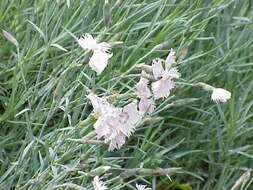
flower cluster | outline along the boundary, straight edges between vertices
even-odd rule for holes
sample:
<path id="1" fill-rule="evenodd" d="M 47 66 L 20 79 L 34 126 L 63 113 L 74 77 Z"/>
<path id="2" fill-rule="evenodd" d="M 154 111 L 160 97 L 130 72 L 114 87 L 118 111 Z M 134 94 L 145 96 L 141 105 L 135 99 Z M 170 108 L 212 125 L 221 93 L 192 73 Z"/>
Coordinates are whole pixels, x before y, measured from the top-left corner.
<path id="1" fill-rule="evenodd" d="M 94 125 L 95 130 L 98 139 L 104 139 L 104 142 L 109 144 L 109 152 L 115 149 L 119 149 L 125 142 L 127 137 L 128 137 L 134 132 L 136 125 L 141 119 L 142 115 L 137 109 L 137 102 L 133 101 L 122 108 L 118 108 L 109 103 L 105 98 L 101 98 L 91 92 L 87 97 L 89 98 L 93 106 L 95 114 L 99 115 L 98 119 Z"/>
<path id="2" fill-rule="evenodd" d="M 163 99 L 168 97 L 170 93 L 170 92 L 175 86 L 175 84 L 173 80 L 175 78 L 179 78 L 181 75 L 178 71 L 176 67 L 172 67 L 172 66 L 175 62 L 175 53 L 172 49 L 169 54 L 165 60 L 158 58 L 153 60 L 152 66 L 144 66 L 143 70 L 147 70 L 146 71 L 142 71 L 142 76 L 139 81 L 136 85 L 137 91 L 140 98 L 139 107 L 140 111 L 147 113 L 151 113 L 154 111 L 155 107 L 154 99 Z M 149 84 L 151 81 L 151 89 L 150 91 Z M 147 78 L 151 79 L 152 81 L 148 80 Z M 149 74 L 145 73 L 148 72 Z"/>
<path id="3" fill-rule="evenodd" d="M 101 74 L 106 67 L 108 63 L 108 61 L 113 55 L 114 54 L 110 53 L 111 48 L 109 44 L 105 42 L 99 43 L 89 34 L 87 32 L 85 35 L 78 40 L 79 45 L 85 50 L 92 50 L 93 52 L 93 54 L 89 61 L 89 65 L 97 74 L 97 75 Z"/>
<path id="4" fill-rule="evenodd" d="M 120 148 L 125 142 L 127 137 L 129 137 L 135 130 L 136 126 L 141 120 L 144 115 L 152 113 L 155 109 L 155 100 L 167 98 L 170 94 L 170 92 L 175 86 L 174 79 L 178 79 L 181 75 L 178 71 L 176 67 L 172 66 L 175 64 L 175 53 L 172 48 L 166 60 L 158 58 L 153 60 L 152 66 L 146 65 L 141 65 L 142 71 L 139 82 L 135 85 L 139 99 L 140 99 L 138 105 L 136 100 L 121 108 L 116 107 L 111 104 L 103 97 L 101 98 L 92 93 L 87 96 L 94 108 L 94 113 L 99 116 L 94 125 L 95 130 L 98 139 L 103 139 L 105 143 L 109 144 L 109 151 Z M 103 55 L 108 57 L 107 52 L 109 48 L 108 44 L 104 43 L 97 43 L 90 34 L 86 34 L 85 37 L 79 40 L 80 45 L 85 49 L 89 49 L 94 51 L 90 63 L 91 66 L 99 75 L 105 67 L 108 59 L 104 59 L 104 66 L 99 60 L 103 60 Z M 199 86 L 208 91 L 212 91 L 211 99 L 215 101 L 225 102 L 231 97 L 231 93 L 223 89 L 213 87 L 204 83 L 199 83 L 195 86 Z M 99 59 L 95 56 L 101 57 Z"/>

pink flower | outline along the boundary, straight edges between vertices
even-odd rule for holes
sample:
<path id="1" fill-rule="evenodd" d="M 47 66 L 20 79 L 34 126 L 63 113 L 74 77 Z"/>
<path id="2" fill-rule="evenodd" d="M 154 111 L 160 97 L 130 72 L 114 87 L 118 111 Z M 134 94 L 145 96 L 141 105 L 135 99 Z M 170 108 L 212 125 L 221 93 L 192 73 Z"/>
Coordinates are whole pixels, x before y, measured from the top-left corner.
<path id="1" fill-rule="evenodd" d="M 152 89 L 155 99 L 158 99 L 168 97 L 170 93 L 170 90 L 174 88 L 175 87 L 175 83 L 173 82 L 168 74 L 169 73 L 164 73 L 164 74 L 161 79 L 152 83 Z"/>
<path id="2" fill-rule="evenodd" d="M 139 107 L 140 112 L 143 114 L 147 113 L 151 113 L 154 112 L 155 108 L 156 107 L 154 102 L 152 98 L 148 98 L 144 96 L 140 98 Z"/>
<path id="3" fill-rule="evenodd" d="M 146 97 L 150 97 L 152 94 L 148 86 L 149 80 L 143 77 L 141 77 L 140 80 L 136 85 L 138 96 L 141 97 L 145 96 Z M 144 71 L 143 73 L 145 73 Z"/>
<path id="4" fill-rule="evenodd" d="M 125 142 L 127 137 L 128 137 L 134 132 L 136 125 L 141 119 L 142 115 L 137 109 L 137 103 L 138 102 L 134 101 L 128 104 L 122 108 L 115 107 L 107 102 L 104 98 L 100 98 L 93 94 L 89 94 L 88 97 L 91 101 L 94 108 L 94 112 L 100 114 L 100 116 L 94 125 L 95 130 L 98 139 L 104 139 L 104 142 L 109 144 L 109 152 L 115 149 L 119 149 Z"/>
<path id="5" fill-rule="evenodd" d="M 146 113 L 151 113 L 153 112 L 155 108 L 155 104 L 151 96 L 152 96 L 152 94 L 148 86 L 149 81 L 145 78 L 141 77 L 139 82 L 136 85 L 138 95 L 140 98 L 139 107 L 138 105 L 140 112 L 144 115 Z"/>
<path id="6" fill-rule="evenodd" d="M 121 116 L 122 119 L 120 120 L 122 124 L 122 126 L 124 133 L 126 136 L 130 136 L 133 131 L 134 133 L 135 127 L 135 125 L 140 122 L 141 118 L 142 118 L 142 114 L 137 109 L 137 102 L 136 100 L 131 103 L 130 103 L 123 107 L 122 111 Z"/>
<path id="7" fill-rule="evenodd" d="M 91 101 L 93 108 L 93 109 L 96 115 L 97 114 L 101 115 L 107 112 L 105 111 L 108 109 L 114 108 L 113 107 L 113 105 L 109 104 L 106 99 L 102 97 L 103 98 L 100 98 L 96 95 L 92 93 L 91 93 L 87 95 L 87 98 Z"/>
<path id="8" fill-rule="evenodd" d="M 170 90 L 174 88 L 175 86 L 175 84 L 172 79 L 177 78 L 178 78 L 181 76 L 180 74 L 175 67 L 172 67 L 172 65 L 175 61 L 174 55 L 175 53 L 172 49 L 166 60 L 160 59 L 158 59 L 160 58 L 153 60 L 152 71 L 153 69 L 153 75 L 156 81 L 151 84 L 153 93 L 155 99 L 165 98 L 169 96 L 170 92 Z M 164 67 L 163 65 L 165 65 L 165 69 Z"/>

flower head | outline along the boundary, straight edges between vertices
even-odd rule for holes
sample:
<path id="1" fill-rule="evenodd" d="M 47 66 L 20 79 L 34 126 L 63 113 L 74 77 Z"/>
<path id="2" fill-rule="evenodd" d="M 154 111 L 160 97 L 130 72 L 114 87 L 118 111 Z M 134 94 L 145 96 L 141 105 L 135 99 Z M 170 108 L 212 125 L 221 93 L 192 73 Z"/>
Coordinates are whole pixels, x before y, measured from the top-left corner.
<path id="1" fill-rule="evenodd" d="M 217 102 L 219 101 L 224 103 L 225 102 L 231 98 L 231 93 L 228 91 L 224 89 L 220 88 L 214 88 L 212 93 L 211 98 L 213 101 Z"/>
<path id="2" fill-rule="evenodd" d="M 104 182 L 100 181 L 98 176 L 96 176 L 93 181 L 92 183 L 95 190 L 105 190 L 108 188 L 106 187 Z"/>
<path id="3" fill-rule="evenodd" d="M 169 96 L 170 92 L 170 90 L 174 88 L 175 87 L 175 83 L 173 81 L 174 78 L 178 78 L 181 76 L 177 69 L 174 67 L 172 67 L 172 64 L 175 62 L 174 57 L 175 52 L 172 50 L 165 61 L 162 59 L 158 59 L 160 58 L 153 60 L 152 68 L 153 72 L 154 79 L 157 80 L 151 84 L 153 93 L 155 98 L 156 99 L 165 98 Z M 165 69 L 164 67 L 163 65 L 165 65 Z"/>
<path id="4" fill-rule="evenodd" d="M 140 185 L 136 184 L 136 186 L 137 190 L 151 190 L 151 188 L 147 188 L 146 185 Z"/>
<path id="5" fill-rule="evenodd" d="M 93 54 L 91 58 L 90 57 L 89 65 L 98 75 L 102 73 L 102 72 L 106 67 L 108 63 L 108 61 L 112 56 L 114 54 L 110 53 L 110 51 L 111 49 L 109 44 L 105 42 L 99 43 L 89 34 L 87 32 L 84 36 L 79 39 L 78 40 L 79 45 L 85 50 L 92 50 L 93 52 Z"/>
<path id="6" fill-rule="evenodd" d="M 154 102 L 151 96 L 152 96 L 152 94 L 148 86 L 149 81 L 145 78 L 141 77 L 139 82 L 136 85 L 137 91 L 140 98 L 139 107 L 140 112 L 144 115 L 146 113 L 152 113 L 154 111 L 155 107 Z"/>
<path id="7" fill-rule="evenodd" d="M 146 97 L 150 97 L 152 94 L 148 86 L 149 80 L 143 77 L 141 77 L 140 80 L 136 85 L 138 96 L 141 97 L 145 96 Z M 144 70 L 142 73 L 143 74 L 145 74 Z"/>
<path id="8" fill-rule="evenodd" d="M 125 142 L 127 137 L 128 137 L 134 132 L 136 125 L 140 120 L 142 116 L 140 112 L 137 109 L 137 103 L 138 102 L 134 101 L 128 104 L 122 108 L 115 107 L 107 102 L 104 98 L 100 98 L 93 94 L 89 94 L 88 97 L 91 101 L 94 108 L 94 112 L 100 114 L 100 116 L 94 125 L 95 130 L 98 139 L 104 139 L 104 142 L 109 144 L 109 152 L 115 149 L 119 149 Z"/>
<path id="9" fill-rule="evenodd" d="M 155 99 L 166 98 L 169 96 L 170 92 L 170 90 L 174 88 L 175 87 L 175 83 L 173 82 L 168 74 L 169 73 L 164 73 L 164 74 L 161 79 L 152 83 L 152 89 Z"/>

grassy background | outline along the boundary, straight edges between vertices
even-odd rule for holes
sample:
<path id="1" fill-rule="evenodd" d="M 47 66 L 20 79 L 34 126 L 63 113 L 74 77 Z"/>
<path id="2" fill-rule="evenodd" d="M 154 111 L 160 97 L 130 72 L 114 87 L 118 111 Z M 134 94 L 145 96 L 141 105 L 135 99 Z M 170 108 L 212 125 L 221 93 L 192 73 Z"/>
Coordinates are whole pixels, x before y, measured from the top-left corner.
<path id="1" fill-rule="evenodd" d="M 253 60 L 253 4 L 251 0 L 127 0 L 115 7 L 116 0 L 110 0 L 111 24 L 109 29 L 105 28 L 103 21 L 103 0 L 71 0 L 70 8 L 67 8 L 67 2 L 62 0 L 59 6 L 55 1 L 37 0 L 30 1 L 22 0 L 0 0 L 0 27 L 15 36 L 19 43 L 19 50 L 0 34 L 0 189 L 66 189 L 71 186 L 77 189 L 85 188 L 92 189 L 91 181 L 94 175 L 102 175 L 101 165 L 113 167 L 102 177 L 110 189 L 134 189 L 135 183 L 146 184 L 156 190 L 194 189 L 215 190 L 231 189 L 245 171 L 252 169 L 253 164 L 252 133 L 253 76 L 252 72 Z M 178 87 L 173 96 L 160 103 L 156 111 L 149 120 L 141 125 L 123 147 L 119 151 L 107 152 L 107 146 L 100 144 L 82 144 L 68 140 L 81 138 L 93 130 L 93 121 L 90 115 L 92 108 L 85 96 L 87 87 L 101 95 L 110 95 L 116 93 L 128 94 L 135 91 L 134 85 L 138 80 L 140 71 L 130 68 L 141 61 L 150 64 L 152 59 L 158 57 L 165 58 L 170 48 L 174 48 L 177 52 L 178 66 L 182 75 Z M 98 78 L 87 65 L 88 55 L 78 45 L 74 38 L 88 32 L 95 36 L 99 35 L 102 41 L 116 40 L 125 42 L 112 48 L 114 55 L 105 71 Z M 230 90 L 233 96 L 229 102 L 221 105 L 211 102 L 209 94 L 198 88 L 194 88 L 184 84 L 200 81 Z M 155 168 L 183 167 L 180 172 L 164 176 L 142 175 L 137 174 L 126 179 L 122 179 L 119 174 L 129 168 L 141 168 Z M 170 107 L 171 102 L 183 98 L 198 98 L 200 100 L 176 107 Z M 161 50 L 152 51 L 153 47 L 166 40 L 173 40 L 173 42 Z M 248 182 L 237 189 L 253 189 L 251 177 Z M 118 106 L 124 105 L 130 98 L 113 101 Z M 57 43 L 69 51 L 67 53 L 51 45 Z M 187 50 L 187 56 L 182 59 Z"/>

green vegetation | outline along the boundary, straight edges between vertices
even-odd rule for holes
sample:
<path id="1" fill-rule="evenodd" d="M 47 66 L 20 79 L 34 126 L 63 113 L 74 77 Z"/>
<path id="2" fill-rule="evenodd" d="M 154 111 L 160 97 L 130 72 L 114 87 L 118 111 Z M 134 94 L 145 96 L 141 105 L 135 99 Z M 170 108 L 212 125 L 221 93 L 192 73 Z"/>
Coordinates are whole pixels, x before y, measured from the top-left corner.
<path id="1" fill-rule="evenodd" d="M 253 68 L 253 2 L 249 0 L 130 0 L 121 1 L 111 0 L 109 8 L 100 0 L 61 0 L 59 5 L 56 1 L 38 0 L 0 0 L 0 179 L 0 189 L 6 190 L 13 189 L 81 189 L 81 187 L 92 189 L 92 180 L 95 175 L 102 175 L 109 189 L 134 189 L 135 183 L 144 184 L 156 190 L 191 189 L 198 190 L 253 189 L 252 178 L 240 177 L 247 171 L 252 170 L 253 162 L 253 107 Z M 76 142 L 72 139 L 79 139 L 93 131 L 94 120 L 90 115 L 92 107 L 86 97 L 88 88 L 100 95 L 107 96 L 117 93 L 128 95 L 136 91 L 134 85 L 139 79 L 140 70 L 132 68 L 137 63 L 150 64 L 155 57 L 165 58 L 171 47 L 177 52 L 178 67 L 182 77 L 177 81 L 178 87 L 169 98 L 159 103 L 155 112 L 142 123 L 121 149 L 111 152 L 107 151 L 107 146 L 99 142 L 87 143 Z M 101 41 L 123 41 L 123 44 L 117 44 L 112 47 L 113 56 L 104 72 L 98 76 L 87 66 L 89 55 L 79 47 L 76 39 L 87 32 L 100 37 Z M 231 91 L 233 97 L 225 104 L 211 102 L 209 93 L 188 83 L 202 82 Z M 166 175 L 157 175 L 136 173 L 126 178 L 118 176 L 128 168 L 161 168 L 181 167 L 182 169 Z M 17 47 L 3 36 L 3 30 L 14 36 L 19 44 Z M 113 103 L 118 106 L 124 105 L 130 100 L 129 96 L 123 99 L 117 99 Z M 167 40 L 172 42 L 160 50 L 151 50 L 157 45 Z M 110 27 L 106 28 L 103 21 L 103 15 L 110 16 Z M 186 98 L 198 98 L 198 100 L 186 102 L 180 100 Z M 102 166 L 110 166 L 111 169 L 105 172 Z M 171 103 L 179 100 L 180 106 Z M 66 6 L 70 1 L 70 8 Z"/>

